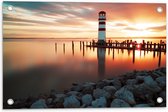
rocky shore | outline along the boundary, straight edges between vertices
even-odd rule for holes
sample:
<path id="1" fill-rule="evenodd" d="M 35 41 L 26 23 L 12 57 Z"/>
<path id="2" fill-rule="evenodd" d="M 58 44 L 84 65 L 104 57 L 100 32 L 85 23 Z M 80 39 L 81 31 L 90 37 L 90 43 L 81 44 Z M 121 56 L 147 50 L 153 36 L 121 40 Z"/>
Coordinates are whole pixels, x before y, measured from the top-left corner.
<path id="1" fill-rule="evenodd" d="M 54 90 L 51 90 L 50 94 L 46 95 L 39 95 L 39 97 L 29 97 L 25 99 L 19 100 L 15 99 L 13 105 L 5 107 L 6 108 L 85 108 L 114 107 L 165 107 L 166 105 L 166 68 L 158 68 L 158 69 L 150 71 L 135 71 L 116 77 L 110 78 L 112 79 L 107 79 L 101 80 L 95 83 L 93 82 L 86 82 L 81 84 L 75 83 L 73 83 L 71 89 L 67 90 L 66 90 L 62 93 L 58 93 Z M 157 100 L 158 97 L 162 97 L 163 101 L 162 103 L 158 103 Z"/>

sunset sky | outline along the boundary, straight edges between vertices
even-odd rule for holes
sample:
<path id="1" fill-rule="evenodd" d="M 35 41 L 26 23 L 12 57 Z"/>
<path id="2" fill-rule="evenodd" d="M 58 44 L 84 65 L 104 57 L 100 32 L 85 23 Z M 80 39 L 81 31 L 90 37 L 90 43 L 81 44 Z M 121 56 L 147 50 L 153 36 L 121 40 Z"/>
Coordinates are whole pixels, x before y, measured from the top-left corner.
<path id="1" fill-rule="evenodd" d="M 107 16 L 106 27 L 106 33 L 107 37 L 159 37 L 166 36 L 166 4 L 133 4 L 127 3 L 128 4 L 117 3 L 76 3 L 42 2 L 3 2 L 3 37 L 6 38 L 97 38 L 98 34 L 98 12 L 102 10 L 106 12 Z M 157 7 L 161 7 L 163 10 L 160 14 L 156 11 Z M 13 7 L 13 11 L 10 11 L 6 8 L 11 5 Z"/>

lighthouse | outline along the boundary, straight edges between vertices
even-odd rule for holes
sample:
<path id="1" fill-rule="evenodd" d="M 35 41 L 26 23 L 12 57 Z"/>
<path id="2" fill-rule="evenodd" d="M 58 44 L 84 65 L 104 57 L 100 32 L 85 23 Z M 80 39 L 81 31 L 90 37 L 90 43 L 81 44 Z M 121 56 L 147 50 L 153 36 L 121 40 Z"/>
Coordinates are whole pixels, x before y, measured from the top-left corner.
<path id="1" fill-rule="evenodd" d="M 98 45 L 105 45 L 106 41 L 106 12 L 104 11 L 100 11 L 98 14 L 99 18 L 98 19 L 99 23 L 98 34 Z"/>

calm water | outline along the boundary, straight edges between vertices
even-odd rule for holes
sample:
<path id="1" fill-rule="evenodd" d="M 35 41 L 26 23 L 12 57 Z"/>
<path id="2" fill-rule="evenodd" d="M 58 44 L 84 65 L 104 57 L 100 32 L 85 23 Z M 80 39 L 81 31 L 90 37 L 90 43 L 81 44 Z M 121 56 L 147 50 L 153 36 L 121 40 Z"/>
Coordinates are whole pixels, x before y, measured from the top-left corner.
<path id="1" fill-rule="evenodd" d="M 50 40 L 46 41 L 38 40 L 11 40 L 9 41 L 3 41 L 3 72 L 4 99 L 11 98 L 20 98 L 32 95 L 37 95 L 41 93 L 48 93 L 51 89 L 55 89 L 57 91 L 61 91 L 70 88 L 72 83 L 75 82 L 95 81 L 106 78 L 110 78 L 114 76 L 121 75 L 127 72 L 134 70 L 151 70 L 160 67 L 166 67 L 166 53 L 151 52 L 136 50 L 133 56 L 133 51 L 113 49 L 103 49 L 80 47 L 79 42 L 75 41 L 75 47 L 76 48 L 72 49 L 71 41 L 56 41 Z M 160 40 L 151 40 L 158 43 Z M 57 48 L 55 48 L 55 41 L 57 44 Z M 63 47 L 63 43 L 65 43 L 65 50 Z"/>

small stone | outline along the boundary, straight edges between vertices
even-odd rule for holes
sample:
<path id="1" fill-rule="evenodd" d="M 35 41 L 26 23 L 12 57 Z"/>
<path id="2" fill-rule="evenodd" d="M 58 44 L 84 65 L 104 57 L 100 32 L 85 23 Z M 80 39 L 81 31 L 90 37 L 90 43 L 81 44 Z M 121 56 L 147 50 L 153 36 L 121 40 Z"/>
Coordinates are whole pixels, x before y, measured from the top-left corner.
<path id="1" fill-rule="evenodd" d="M 47 107 L 46 103 L 44 99 L 40 99 L 38 100 L 32 104 L 30 108 L 47 108 Z"/>
<path id="2" fill-rule="evenodd" d="M 77 86 L 78 84 L 79 83 L 75 82 L 71 84 L 74 86 Z"/>
<path id="3" fill-rule="evenodd" d="M 118 80 L 120 79 L 115 79 L 111 80 L 112 85 L 117 89 L 120 89 L 121 87 L 122 86 L 120 81 Z"/>
<path id="4" fill-rule="evenodd" d="M 102 97 L 104 97 L 108 99 L 108 97 L 109 99 L 111 95 L 109 93 L 102 89 L 97 88 L 97 90 L 96 88 L 93 92 L 93 95 L 95 99 Z"/>
<path id="5" fill-rule="evenodd" d="M 111 107 L 130 107 L 130 105 L 126 102 L 124 100 L 118 99 L 114 99 L 111 104 Z"/>
<path id="6" fill-rule="evenodd" d="M 79 107 L 81 108 L 85 108 L 86 106 L 86 104 L 84 104 Z"/>
<path id="7" fill-rule="evenodd" d="M 64 98 L 67 96 L 64 94 L 56 94 L 55 97 L 56 97 L 54 101 L 52 102 L 57 103 L 63 103 L 64 102 Z"/>
<path id="8" fill-rule="evenodd" d="M 70 91 L 66 94 L 70 96 L 72 95 L 76 96 L 80 93 L 76 91 Z"/>
<path id="9" fill-rule="evenodd" d="M 92 107 L 106 107 L 106 104 L 107 102 L 105 97 L 100 97 L 100 98 L 93 101 L 92 102 Z"/>
<path id="10" fill-rule="evenodd" d="M 71 90 L 73 91 L 77 91 L 78 92 L 82 90 L 83 89 L 82 85 L 78 85 L 80 84 L 77 85 L 72 87 Z"/>
<path id="11" fill-rule="evenodd" d="M 76 108 L 80 107 L 80 103 L 76 97 L 72 95 L 72 96 L 67 97 L 64 99 L 64 103 L 63 104 L 65 108 Z"/>
<path id="12" fill-rule="evenodd" d="M 87 95 L 82 96 L 82 103 L 86 105 L 87 106 L 89 106 L 91 104 L 92 100 L 93 100 L 91 95 L 89 94 L 85 94 Z"/>
<path id="13" fill-rule="evenodd" d="M 126 83 L 128 85 L 135 85 L 137 82 L 137 80 L 135 79 L 128 79 Z"/>
<path id="14" fill-rule="evenodd" d="M 47 100 L 47 104 L 51 104 L 51 103 L 53 99 L 52 98 L 48 98 Z"/>
<path id="15" fill-rule="evenodd" d="M 113 86 L 105 86 L 103 89 L 108 92 L 111 96 L 113 96 L 117 89 Z"/>
<path id="16" fill-rule="evenodd" d="M 56 93 L 56 92 L 53 88 L 50 92 L 50 97 L 54 98 Z"/>
<path id="17" fill-rule="evenodd" d="M 92 93 L 94 89 L 96 84 L 94 83 L 88 82 L 83 85 L 82 93 L 85 94 L 92 94 Z"/>
<path id="18" fill-rule="evenodd" d="M 133 93 L 125 88 L 123 87 L 117 91 L 114 95 L 115 97 L 119 99 L 123 99 L 125 101 L 130 104 L 135 104 L 136 103 L 134 97 Z"/>
<path id="19" fill-rule="evenodd" d="M 136 73 L 136 76 L 147 76 L 148 74 L 146 72 L 140 71 Z"/>
<path id="20" fill-rule="evenodd" d="M 144 77 L 146 76 L 136 76 L 136 79 L 137 83 L 143 83 L 144 81 Z"/>
<path id="21" fill-rule="evenodd" d="M 133 107 L 150 107 L 150 105 L 148 104 L 138 104 Z"/>
<path id="22" fill-rule="evenodd" d="M 96 88 L 98 88 L 102 89 L 103 87 L 108 85 L 109 84 L 104 81 L 100 81 L 98 82 L 97 83 Z"/>

